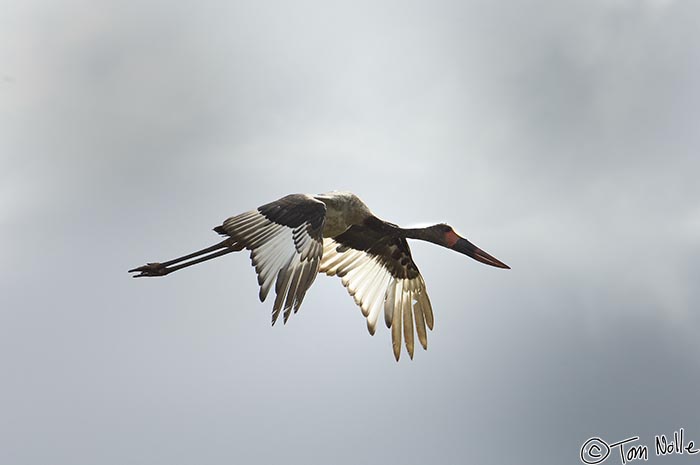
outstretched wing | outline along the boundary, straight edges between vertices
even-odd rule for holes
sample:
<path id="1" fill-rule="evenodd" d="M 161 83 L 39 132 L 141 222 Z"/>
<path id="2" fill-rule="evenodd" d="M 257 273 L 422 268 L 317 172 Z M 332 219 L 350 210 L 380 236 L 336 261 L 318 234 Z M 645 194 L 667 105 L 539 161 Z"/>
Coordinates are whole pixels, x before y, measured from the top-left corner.
<path id="1" fill-rule="evenodd" d="M 379 315 L 383 308 L 386 326 L 391 329 L 393 351 L 397 362 L 400 356 L 402 333 L 409 356 L 413 358 L 414 340 L 414 327 L 423 348 L 427 350 L 427 337 L 426 326 L 432 330 L 434 321 L 432 309 L 424 281 L 411 257 L 411 253 L 405 238 L 384 233 L 371 222 L 362 225 L 356 225 L 332 239 L 326 238 L 323 243 L 323 255 L 319 271 L 331 276 L 337 275 L 366 317 L 369 333 L 374 334 Z"/>
<path id="2" fill-rule="evenodd" d="M 292 194 L 248 212 L 229 218 L 220 226 L 213 229 L 217 232 L 231 237 L 251 252 L 250 257 L 257 274 L 260 287 L 259 297 L 261 301 L 265 300 L 274 281 L 276 295 L 272 315 L 273 326 L 284 307 L 284 323 L 288 319 L 293 308 L 295 313 L 299 308 L 306 292 L 318 274 L 319 264 L 323 251 L 323 242 L 322 233 L 325 220 L 326 208 L 324 203 L 304 194 Z"/>

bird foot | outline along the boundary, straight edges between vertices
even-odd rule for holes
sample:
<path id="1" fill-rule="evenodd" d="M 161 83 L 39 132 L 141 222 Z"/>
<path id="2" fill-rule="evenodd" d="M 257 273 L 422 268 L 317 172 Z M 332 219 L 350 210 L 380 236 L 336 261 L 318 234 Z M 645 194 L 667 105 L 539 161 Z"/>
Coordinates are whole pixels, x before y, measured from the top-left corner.
<path id="1" fill-rule="evenodd" d="M 169 273 L 170 271 L 166 266 L 161 263 L 154 262 L 156 263 L 148 263 L 140 267 L 129 270 L 128 272 L 133 273 L 140 273 L 132 276 L 134 277 L 146 277 L 163 276 Z"/>

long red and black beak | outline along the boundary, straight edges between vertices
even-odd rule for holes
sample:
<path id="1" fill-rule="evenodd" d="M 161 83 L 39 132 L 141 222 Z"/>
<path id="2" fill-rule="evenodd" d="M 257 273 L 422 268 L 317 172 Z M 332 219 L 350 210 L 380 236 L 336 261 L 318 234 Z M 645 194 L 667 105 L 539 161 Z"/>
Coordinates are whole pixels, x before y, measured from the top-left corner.
<path id="1" fill-rule="evenodd" d="M 482 263 L 499 268 L 510 269 L 510 267 L 504 263 L 477 247 L 466 239 L 460 237 L 455 234 L 457 236 L 457 240 L 453 242 L 451 248 L 454 250 L 464 254 Z"/>

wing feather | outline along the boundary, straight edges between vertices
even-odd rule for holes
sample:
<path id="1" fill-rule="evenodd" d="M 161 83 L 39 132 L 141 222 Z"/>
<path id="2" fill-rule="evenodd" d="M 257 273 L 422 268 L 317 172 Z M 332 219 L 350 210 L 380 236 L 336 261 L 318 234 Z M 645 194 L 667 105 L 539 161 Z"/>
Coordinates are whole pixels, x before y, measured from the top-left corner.
<path id="1" fill-rule="evenodd" d="M 251 262 L 255 269 L 260 290 L 259 297 L 263 302 L 274 285 L 276 295 L 272 311 L 273 326 L 282 310 L 285 324 L 293 308 L 295 313 L 299 308 L 306 293 L 317 275 L 323 250 L 322 232 L 325 221 L 326 208 L 324 203 L 305 194 L 293 194 L 262 206 L 257 209 L 227 219 L 216 231 L 231 237 L 250 251 Z"/>
<path id="2" fill-rule="evenodd" d="M 393 354 L 398 361 L 401 352 L 402 336 L 409 356 L 413 358 L 415 333 L 423 349 L 427 348 L 426 323 L 431 330 L 433 324 L 432 313 L 424 282 L 411 258 L 407 243 L 399 238 L 385 239 L 375 231 L 362 227 L 354 226 L 336 238 L 324 238 L 323 251 L 319 271 L 331 276 L 338 276 L 366 318 L 368 331 L 374 335 L 379 317 L 383 310 L 386 326 L 391 329 Z M 369 238 L 369 244 L 362 244 L 360 237 Z"/>
<path id="3" fill-rule="evenodd" d="M 373 335 L 376 330 L 376 325 L 380 315 L 382 312 L 387 287 L 391 281 L 391 277 L 388 272 L 384 270 L 381 278 L 377 280 L 377 284 L 375 286 L 370 305 L 369 315 L 367 319 L 368 331 Z"/>
<path id="4" fill-rule="evenodd" d="M 406 348 L 411 359 L 413 358 L 414 346 L 414 335 L 412 303 L 413 296 L 412 295 L 411 283 L 409 282 L 409 287 L 408 291 L 403 293 L 402 311 L 403 317 L 403 331 Z"/>
<path id="5" fill-rule="evenodd" d="M 400 356 L 401 346 L 402 328 L 401 324 L 402 308 L 403 304 L 402 300 L 403 294 L 403 280 L 395 280 L 396 284 L 393 289 L 394 293 L 392 301 L 393 302 L 392 309 L 391 327 L 392 341 L 392 345 L 394 356 L 398 360 Z"/>
<path id="6" fill-rule="evenodd" d="M 414 305 L 414 313 L 416 333 L 421 344 L 424 349 L 427 349 L 427 336 L 425 319 L 424 312 L 421 300 L 419 298 Z"/>

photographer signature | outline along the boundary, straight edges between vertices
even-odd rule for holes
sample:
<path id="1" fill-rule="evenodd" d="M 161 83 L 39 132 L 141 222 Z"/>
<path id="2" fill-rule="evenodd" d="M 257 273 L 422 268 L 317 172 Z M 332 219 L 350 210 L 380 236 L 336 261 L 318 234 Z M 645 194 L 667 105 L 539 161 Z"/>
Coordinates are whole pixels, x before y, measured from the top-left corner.
<path id="1" fill-rule="evenodd" d="M 640 439 L 638 435 L 623 440 L 612 443 L 608 443 L 600 437 L 591 437 L 583 444 L 580 450 L 580 458 L 581 462 L 587 465 L 591 465 L 600 464 L 607 460 L 613 449 L 618 449 L 620 460 L 623 465 L 629 462 L 640 460 L 647 461 L 649 458 L 649 447 L 643 444 L 632 444 Z M 684 434 L 684 429 L 680 428 L 679 430 L 674 432 L 671 438 L 667 438 L 666 435 L 656 435 L 654 442 L 655 456 L 661 456 L 679 454 L 697 454 L 700 450 L 695 448 L 694 441 L 685 441 Z"/>

